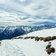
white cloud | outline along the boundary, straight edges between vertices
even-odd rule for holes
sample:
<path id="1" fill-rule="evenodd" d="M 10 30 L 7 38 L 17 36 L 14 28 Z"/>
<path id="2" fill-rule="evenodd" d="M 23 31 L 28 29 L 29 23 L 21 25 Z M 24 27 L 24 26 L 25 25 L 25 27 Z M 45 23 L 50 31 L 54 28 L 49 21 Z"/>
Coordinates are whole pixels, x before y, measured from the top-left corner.
<path id="1" fill-rule="evenodd" d="M 37 21 L 37 22 L 41 22 L 41 21 L 53 21 L 53 22 L 56 21 L 56 18 L 53 19 L 48 18 L 48 16 L 56 16 L 56 13 L 55 12 L 56 12 L 56 6 L 55 6 L 56 1 L 55 2 L 53 0 L 50 0 L 48 1 L 48 0 L 32 0 L 33 1 L 27 0 L 27 1 L 25 0 L 27 2 L 28 1 L 28 5 L 25 4 L 25 5 L 22 4 L 23 2 L 20 5 L 19 0 L 7 0 L 5 1 L 5 0 L 2 0 L 2 1 L 0 0 L 0 8 L 1 10 L 0 11 L 2 10 L 5 10 L 3 12 L 0 12 L 0 21 L 2 21 L 3 20 L 4 21 L 5 20 L 6 21 L 7 20 L 7 21 L 16 21 L 16 22 L 18 21 L 19 22 L 20 21 L 20 22 L 30 22 L 31 21 L 32 22 L 32 21 L 34 22 Z M 41 19 L 40 18 L 39 19 L 37 18 L 35 19 L 33 18 L 34 16 L 40 16 L 40 17 L 43 17 Z M 28 19 L 28 15 L 30 15 Z M 30 3 L 30 2 L 32 2 Z M 23 0 L 22 0 L 23 1 Z M 17 1 L 18 1 L 18 2 Z M 5 11 L 5 12 L 4 12 Z M 22 13 L 21 12 L 22 12 Z M 20 13 L 21 13 L 21 14 Z M 33 17 L 32 17 L 33 16 Z M 47 18 L 46 17 L 47 17 Z M 26 19 L 25 19 L 26 18 Z M 48 18 L 48 19 L 47 18 Z"/>
<path id="2" fill-rule="evenodd" d="M 41 16 L 41 15 L 51 15 L 52 16 L 54 14 L 56 15 L 56 13 L 54 13 L 55 12 L 55 8 L 56 8 L 55 3 L 56 1 L 55 2 L 53 0 L 42 0 L 42 1 L 41 0 L 33 0 L 31 1 L 31 0 L 27 0 L 27 1 L 26 0 L 22 0 L 23 1 L 21 4 L 20 3 L 19 1 L 21 1 L 21 0 L 6 0 L 6 1 L 5 0 L 2 0 L 2 1 L 5 1 L 4 4 L 6 6 L 17 11 L 22 11 L 28 13 L 28 14 L 35 16 L 35 15 L 40 15 Z M 30 4 L 27 5 L 25 4 L 25 5 L 23 5 L 23 2 L 25 3 L 27 3 L 27 1 L 29 2 Z M 26 2 L 24 2 L 24 1 L 26 1 Z M 1 1 L 0 3 L 2 3 Z M 31 2 L 31 3 L 30 3 Z M 26 5 L 26 6 L 25 6 Z"/>
<path id="3" fill-rule="evenodd" d="M 5 0 L 0 0 L 0 3 L 5 3 Z"/>

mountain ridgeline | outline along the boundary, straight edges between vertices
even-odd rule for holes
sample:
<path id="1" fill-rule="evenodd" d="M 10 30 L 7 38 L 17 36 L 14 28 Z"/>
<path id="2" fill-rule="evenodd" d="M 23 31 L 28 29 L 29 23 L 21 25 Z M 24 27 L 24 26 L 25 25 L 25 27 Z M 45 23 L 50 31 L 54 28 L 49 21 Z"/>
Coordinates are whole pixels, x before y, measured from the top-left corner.
<path id="1" fill-rule="evenodd" d="M 29 33 L 34 31 L 38 31 L 39 30 L 52 28 L 56 27 L 56 24 L 49 24 L 51 25 L 47 25 L 35 26 L 0 26 L 0 40 L 9 39 L 13 38 L 14 37 L 18 36 Z"/>

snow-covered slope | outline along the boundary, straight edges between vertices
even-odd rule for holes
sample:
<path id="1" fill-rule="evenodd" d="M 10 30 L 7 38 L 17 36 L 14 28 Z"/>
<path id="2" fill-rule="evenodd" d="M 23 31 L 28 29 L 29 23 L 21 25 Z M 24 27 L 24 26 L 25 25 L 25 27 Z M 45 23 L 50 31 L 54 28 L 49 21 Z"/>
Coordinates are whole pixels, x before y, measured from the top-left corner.
<path id="1" fill-rule="evenodd" d="M 50 28 L 52 29 L 48 29 L 37 31 L 32 32 L 25 35 L 23 35 L 23 37 L 30 36 L 36 36 L 43 37 L 52 36 L 56 36 L 56 28 Z"/>
<path id="2" fill-rule="evenodd" d="M 42 56 L 40 55 L 44 56 L 56 56 L 56 52 L 54 53 L 52 53 L 49 55 L 46 53 L 46 49 L 45 49 L 48 43 L 46 42 L 40 41 L 36 42 L 36 41 L 32 39 L 33 40 L 29 39 L 25 40 L 21 39 L 14 39 L 10 40 L 3 40 L 1 45 L 0 48 L 0 55 L 3 56 L 8 56 L 6 55 L 11 56 Z M 56 50 L 56 40 L 52 41 L 52 48 L 53 46 Z"/>

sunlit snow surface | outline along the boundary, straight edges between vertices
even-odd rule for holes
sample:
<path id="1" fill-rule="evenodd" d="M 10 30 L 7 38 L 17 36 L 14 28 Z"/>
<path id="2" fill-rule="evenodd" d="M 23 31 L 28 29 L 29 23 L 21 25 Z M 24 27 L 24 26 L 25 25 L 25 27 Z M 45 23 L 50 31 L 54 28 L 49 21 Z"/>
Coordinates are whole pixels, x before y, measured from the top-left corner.
<path id="1" fill-rule="evenodd" d="M 45 49 L 48 43 L 48 42 L 39 41 L 37 42 L 33 40 L 27 39 L 29 40 L 24 40 L 20 39 L 22 40 L 16 39 L 12 40 L 4 40 L 2 41 L 2 45 L 0 47 L 0 55 L 3 56 L 42 56 L 40 55 L 45 56 L 55 56 L 56 54 L 56 52 L 51 54 L 52 55 L 48 55 L 46 52 L 46 49 Z M 56 50 L 56 40 L 55 40 L 53 42 L 52 40 L 52 45 Z"/>

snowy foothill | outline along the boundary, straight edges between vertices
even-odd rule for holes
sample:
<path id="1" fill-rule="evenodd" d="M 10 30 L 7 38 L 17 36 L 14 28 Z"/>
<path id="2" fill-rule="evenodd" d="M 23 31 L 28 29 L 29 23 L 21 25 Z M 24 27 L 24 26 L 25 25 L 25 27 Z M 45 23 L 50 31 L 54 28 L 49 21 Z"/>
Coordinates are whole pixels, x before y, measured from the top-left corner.
<path id="1" fill-rule="evenodd" d="M 50 29 L 45 29 L 37 31 L 32 32 L 24 35 L 21 36 L 23 37 L 30 36 L 34 36 L 43 37 L 52 36 L 56 36 L 56 28 L 52 28 Z"/>

